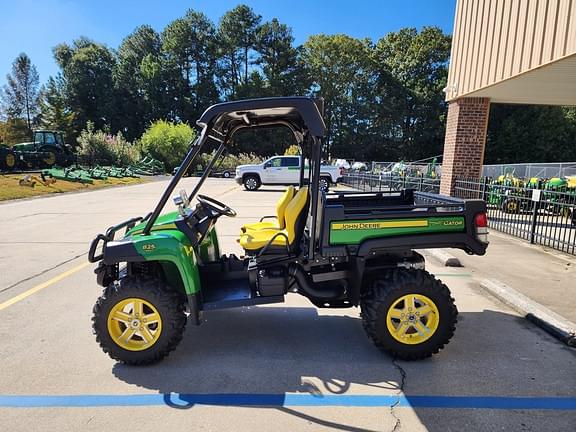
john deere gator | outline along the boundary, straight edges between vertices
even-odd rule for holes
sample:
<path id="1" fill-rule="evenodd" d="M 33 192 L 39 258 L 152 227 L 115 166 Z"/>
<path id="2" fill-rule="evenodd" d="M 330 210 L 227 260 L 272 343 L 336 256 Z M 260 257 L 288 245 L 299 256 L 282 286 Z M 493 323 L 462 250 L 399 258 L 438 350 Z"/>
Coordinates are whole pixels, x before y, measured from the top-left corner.
<path id="1" fill-rule="evenodd" d="M 212 310 L 284 302 L 287 293 L 300 294 L 318 308 L 361 308 L 364 330 L 376 346 L 395 357 L 410 360 L 426 358 L 442 349 L 454 334 L 458 312 L 448 287 L 425 270 L 424 257 L 414 249 L 454 247 L 472 254 L 484 255 L 488 244 L 486 206 L 482 200 L 464 200 L 410 190 L 382 193 L 366 193 L 350 191 L 325 192 L 319 188 L 321 159 L 326 130 L 322 115 L 322 101 L 304 97 L 287 97 L 237 101 L 214 105 L 207 109 L 198 121 L 201 132 L 156 205 L 148 215 L 136 217 L 111 227 L 91 243 L 88 259 L 96 265 L 96 280 L 104 289 L 93 309 L 93 330 L 102 349 L 116 360 L 136 366 L 157 362 L 174 350 L 181 340 L 186 323 L 201 324 L 204 316 Z M 215 164 L 240 130 L 281 126 L 288 128 L 301 148 L 299 188 L 288 187 L 276 207 L 276 215 L 243 225 L 237 238 L 245 253 L 241 257 L 221 251 L 215 226 L 221 217 L 236 217 L 236 211 L 213 198 L 199 193 Z M 202 152 L 215 146 L 217 150 L 191 193 L 182 190 L 173 198 L 177 210 L 160 215 L 181 179 Z"/>

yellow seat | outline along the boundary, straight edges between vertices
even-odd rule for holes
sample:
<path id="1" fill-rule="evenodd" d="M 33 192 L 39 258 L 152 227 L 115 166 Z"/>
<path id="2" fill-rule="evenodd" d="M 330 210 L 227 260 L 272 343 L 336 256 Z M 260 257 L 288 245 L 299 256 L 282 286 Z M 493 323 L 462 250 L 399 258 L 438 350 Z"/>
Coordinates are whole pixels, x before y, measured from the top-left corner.
<path id="1" fill-rule="evenodd" d="M 240 236 L 240 245 L 247 251 L 256 251 L 261 249 L 267 245 L 273 237 L 271 245 L 276 246 L 285 247 L 288 243 L 288 246 L 292 247 L 303 231 L 306 218 L 306 212 L 308 200 L 308 186 L 303 186 L 296 194 L 286 207 L 284 215 L 285 217 L 285 228 L 280 230 L 278 229 L 265 228 L 257 231 L 248 231 Z"/>
<path id="2" fill-rule="evenodd" d="M 285 212 L 286 208 L 294 196 L 294 187 L 290 185 L 286 190 L 276 205 L 276 219 L 268 221 L 263 221 L 247 224 L 241 227 L 241 235 L 246 232 L 253 231 L 257 231 L 263 229 L 271 229 L 280 230 L 285 228 Z"/>

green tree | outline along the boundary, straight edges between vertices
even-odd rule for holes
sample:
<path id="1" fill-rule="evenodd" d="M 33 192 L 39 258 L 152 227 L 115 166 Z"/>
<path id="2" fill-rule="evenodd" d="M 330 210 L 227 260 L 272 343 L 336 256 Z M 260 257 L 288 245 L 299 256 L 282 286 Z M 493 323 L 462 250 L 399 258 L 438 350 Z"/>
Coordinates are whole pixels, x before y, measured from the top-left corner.
<path id="1" fill-rule="evenodd" d="M 159 59 L 161 48 L 160 37 L 156 31 L 149 26 L 144 25 L 137 28 L 123 40 L 118 50 L 118 61 L 113 75 L 115 99 L 122 102 L 122 109 L 123 125 L 119 126 L 128 139 L 134 139 L 138 137 L 145 131 L 146 125 L 156 118 L 165 114 L 165 103 L 161 92 L 156 91 L 155 86 L 151 81 L 155 79 L 154 75 L 147 75 L 142 67 L 143 63 L 149 59 Z"/>
<path id="2" fill-rule="evenodd" d="M 236 154 L 243 153 L 253 153 L 261 157 L 266 157 L 284 154 L 285 150 L 296 143 L 294 136 L 288 128 L 284 127 L 275 127 L 271 128 L 244 129 L 235 135 L 233 144 L 230 149 L 232 153 Z"/>
<path id="3" fill-rule="evenodd" d="M 488 125 L 485 163 L 552 162 L 572 161 L 576 160 L 576 121 L 574 108 L 567 108 L 555 106 L 537 106 L 492 104 Z"/>
<path id="4" fill-rule="evenodd" d="M 369 40 L 359 40 L 343 34 L 335 35 L 321 35 L 311 36 L 304 45 L 303 58 L 309 70 L 312 81 L 312 95 L 324 98 L 324 116 L 328 130 L 328 156 L 335 155 L 342 157 L 355 157 L 364 150 L 361 146 L 368 133 L 369 120 L 368 116 L 372 101 L 372 88 L 373 66 L 371 58 L 371 44 Z"/>
<path id="5" fill-rule="evenodd" d="M 195 130 L 185 123 L 176 124 L 163 120 L 159 120 L 154 123 L 145 131 L 140 140 L 143 152 L 164 163 L 165 169 L 170 172 L 176 167 L 180 165 L 189 147 L 190 143 L 196 135 Z"/>
<path id="6" fill-rule="evenodd" d="M 170 98 L 176 105 L 177 111 L 173 117 L 181 120 L 192 121 L 209 105 L 218 100 L 218 94 L 214 79 L 216 64 L 215 26 L 206 15 L 189 9 L 184 17 L 175 20 L 166 27 L 162 34 L 162 47 L 166 61 L 165 66 L 168 70 Z"/>
<path id="7" fill-rule="evenodd" d="M 261 20 L 261 16 L 256 14 L 251 8 L 245 5 L 240 5 L 225 13 L 222 17 L 219 24 L 217 37 L 220 50 L 220 59 L 221 65 L 219 74 L 223 93 L 230 98 L 237 98 L 238 87 L 247 84 L 250 74 L 249 70 L 251 65 L 250 59 L 251 53 L 256 47 L 258 30 Z"/>
<path id="8" fill-rule="evenodd" d="M 261 57 L 255 62 L 261 67 L 265 81 L 265 87 L 260 90 L 270 96 L 284 96 L 301 95 L 306 93 L 310 85 L 305 67 L 300 56 L 301 50 L 293 46 L 294 39 L 292 35 L 292 29 L 274 18 L 269 22 L 264 23 L 258 30 L 256 48 Z"/>
<path id="9" fill-rule="evenodd" d="M 0 121 L 0 144 L 4 144 L 7 145 L 25 142 L 30 140 L 30 132 L 27 126 L 26 120 L 19 118 L 7 118 L 6 121 Z"/>
<path id="10" fill-rule="evenodd" d="M 389 33 L 378 41 L 375 47 L 374 55 L 377 71 L 377 88 L 380 122 L 385 125 L 396 124 L 393 134 L 398 140 L 400 145 L 399 157 L 413 160 L 441 153 L 444 139 L 444 126 L 446 106 L 443 91 L 447 77 L 447 65 L 450 53 L 451 38 L 436 27 L 425 27 L 419 32 L 413 28 L 404 28 L 397 32 Z"/>
<path id="11" fill-rule="evenodd" d="M 73 122 L 74 130 L 80 132 L 88 121 L 92 121 L 98 130 L 108 126 L 114 133 L 123 127 L 123 115 L 125 111 L 123 101 L 115 98 L 113 72 L 116 65 L 116 59 L 114 53 L 107 47 L 85 38 L 81 38 L 73 42 L 72 46 L 61 44 L 54 48 L 54 54 L 57 62 L 61 68 L 64 84 L 66 105 L 75 115 Z"/>
<path id="12" fill-rule="evenodd" d="M 6 76 L 7 82 L 0 94 L 2 102 L 2 110 L 8 118 L 24 118 L 30 132 L 35 121 L 36 122 L 39 111 L 38 99 L 39 101 L 39 76 L 34 65 L 31 63 L 30 58 L 24 53 L 22 53 L 13 61 L 11 73 Z"/>
<path id="13" fill-rule="evenodd" d="M 65 131 L 67 135 L 74 133 L 72 127 L 74 119 L 74 113 L 70 111 L 66 105 L 63 95 L 64 95 L 63 80 L 59 74 L 56 78 L 50 76 L 48 81 L 41 91 L 40 100 L 40 111 L 41 109 L 40 122 L 41 126 L 48 129 L 53 129 Z"/>

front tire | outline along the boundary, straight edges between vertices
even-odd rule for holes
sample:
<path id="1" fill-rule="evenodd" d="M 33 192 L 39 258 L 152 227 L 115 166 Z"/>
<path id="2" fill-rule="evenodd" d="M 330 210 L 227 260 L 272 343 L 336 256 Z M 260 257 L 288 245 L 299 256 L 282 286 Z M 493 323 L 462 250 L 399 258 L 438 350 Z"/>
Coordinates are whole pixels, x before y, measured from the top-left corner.
<path id="1" fill-rule="evenodd" d="M 251 191 L 255 191 L 260 188 L 261 184 L 259 177 L 254 175 L 248 175 L 244 177 L 243 184 L 246 190 Z"/>
<path id="2" fill-rule="evenodd" d="M 59 160 L 59 156 L 54 148 L 50 147 L 44 147 L 39 149 L 40 152 L 44 153 L 43 157 L 41 159 L 41 164 L 43 168 L 45 168 L 49 169 L 55 166 Z"/>
<path id="3" fill-rule="evenodd" d="M 126 364 L 135 365 L 144 365 L 158 362 L 174 350 L 182 338 L 186 322 L 185 308 L 180 295 L 174 290 L 158 279 L 147 279 L 135 277 L 126 277 L 108 286 L 93 308 L 93 331 L 103 351 L 112 358 Z"/>
<path id="4" fill-rule="evenodd" d="M 330 179 L 326 177 L 321 177 L 319 180 L 319 190 L 324 192 L 328 192 L 330 185 Z"/>
<path id="5" fill-rule="evenodd" d="M 393 357 L 404 360 L 417 360 L 426 358 L 439 352 L 450 340 L 454 333 L 458 312 L 448 287 L 424 270 L 397 269 L 388 272 L 383 276 L 372 278 L 361 300 L 361 306 L 363 325 L 367 334 L 376 346 Z"/>

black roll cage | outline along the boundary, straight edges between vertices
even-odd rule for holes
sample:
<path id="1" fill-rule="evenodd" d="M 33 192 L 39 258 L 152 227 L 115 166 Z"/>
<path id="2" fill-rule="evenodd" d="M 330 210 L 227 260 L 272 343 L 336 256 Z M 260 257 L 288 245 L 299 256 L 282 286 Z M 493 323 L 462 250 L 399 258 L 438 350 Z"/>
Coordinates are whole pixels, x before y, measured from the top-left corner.
<path id="1" fill-rule="evenodd" d="M 301 188 L 305 183 L 305 145 L 309 146 L 310 155 L 309 174 L 309 184 L 310 202 L 309 215 L 311 219 L 309 248 L 307 252 L 309 259 L 314 259 L 316 249 L 317 233 L 316 221 L 318 213 L 320 168 L 325 126 L 322 116 L 323 100 L 304 97 L 285 97 L 281 98 L 266 98 L 231 102 L 214 105 L 206 110 L 197 123 L 202 128 L 198 137 L 191 142 L 189 149 L 182 163 L 165 190 L 153 211 L 145 218 L 146 224 L 142 234 L 147 236 L 183 176 L 188 171 L 206 143 L 211 140 L 221 143 L 189 196 L 189 200 L 193 199 L 197 194 L 219 159 L 225 152 L 234 135 L 243 129 L 284 126 L 291 130 L 301 150 L 299 184 Z"/>

